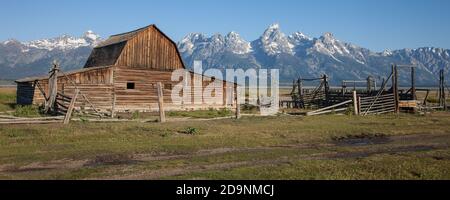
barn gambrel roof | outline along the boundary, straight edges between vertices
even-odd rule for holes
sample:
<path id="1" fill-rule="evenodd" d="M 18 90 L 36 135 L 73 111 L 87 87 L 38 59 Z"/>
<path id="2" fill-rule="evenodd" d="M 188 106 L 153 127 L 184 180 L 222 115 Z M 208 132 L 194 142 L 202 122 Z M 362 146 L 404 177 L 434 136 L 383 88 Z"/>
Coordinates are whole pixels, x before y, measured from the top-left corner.
<path id="1" fill-rule="evenodd" d="M 146 29 L 153 28 L 170 41 L 175 47 L 177 55 L 181 62 L 184 68 L 186 68 L 177 47 L 176 43 L 156 26 L 153 24 L 151 25 L 128 32 L 114 35 L 111 36 L 106 40 L 102 42 L 94 48 L 85 65 L 84 68 L 114 65 L 118 59 L 122 52 L 127 42 L 132 39 L 140 33 Z"/>

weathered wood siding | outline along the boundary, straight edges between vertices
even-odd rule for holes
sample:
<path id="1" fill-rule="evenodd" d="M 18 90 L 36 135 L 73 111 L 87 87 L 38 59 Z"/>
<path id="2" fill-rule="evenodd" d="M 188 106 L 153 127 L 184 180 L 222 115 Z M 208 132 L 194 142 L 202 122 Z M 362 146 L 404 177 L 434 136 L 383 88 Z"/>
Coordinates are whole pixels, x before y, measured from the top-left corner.
<path id="1" fill-rule="evenodd" d="M 66 76 L 70 78 L 70 80 L 64 76 L 58 76 L 58 92 L 68 96 L 73 96 L 76 88 L 71 82 L 72 80 L 82 92 L 97 109 L 104 111 L 112 110 L 114 98 L 115 100 L 115 110 L 120 112 L 123 111 L 154 111 L 158 110 L 158 100 L 156 83 L 160 82 L 163 84 L 164 102 L 166 110 L 181 110 L 202 109 L 232 107 L 232 101 L 227 100 L 226 95 L 230 89 L 227 90 L 225 82 L 216 79 L 213 84 L 220 84 L 224 91 L 217 91 L 212 94 L 222 96 L 223 101 L 217 103 L 212 105 L 205 102 L 210 99 L 204 99 L 202 95 L 205 88 L 212 83 L 211 78 L 196 74 L 191 73 L 191 83 L 194 83 L 197 78 L 202 83 L 201 87 L 192 85 L 191 90 L 191 104 L 177 105 L 173 104 L 171 96 L 172 88 L 181 81 L 171 81 L 172 71 L 163 71 L 132 68 L 123 66 L 113 67 L 89 70 L 77 73 L 71 73 Z M 38 83 L 43 91 L 48 95 L 48 79 L 44 79 L 36 82 L 22 83 L 18 83 L 18 97 L 20 96 L 22 103 L 40 105 L 45 102 L 44 96 L 38 87 Z M 90 108 L 90 104 L 80 95 L 75 105 L 76 108 Z M 135 89 L 127 89 L 127 83 L 134 83 Z M 202 99 L 201 103 L 193 103 L 196 98 Z M 199 93 L 194 92 L 198 89 Z"/>
<path id="2" fill-rule="evenodd" d="M 44 91 L 47 96 L 48 96 L 49 86 L 48 88 L 48 83 L 49 83 L 48 79 L 44 80 L 40 80 L 35 82 L 34 85 L 35 88 L 34 93 L 33 101 L 32 101 L 34 105 L 40 105 L 44 104 L 45 100 L 45 97 L 43 93 L 42 95 L 41 89 Z M 42 87 L 41 88 L 40 90 L 38 86 Z"/>
<path id="3" fill-rule="evenodd" d="M 220 102 L 220 104 L 212 105 L 206 105 L 205 100 L 200 104 L 194 104 L 194 86 L 191 87 L 191 104 L 174 105 L 171 98 L 172 88 L 181 82 L 177 81 L 171 81 L 172 72 L 141 69 L 131 69 L 127 67 L 121 66 L 115 68 L 114 73 L 114 89 L 116 97 L 116 105 L 115 109 L 118 111 L 130 111 L 134 110 L 143 111 L 154 111 L 158 110 L 158 104 L 157 83 L 160 82 L 163 84 L 164 104 L 167 110 L 183 110 L 196 109 L 221 108 L 231 106 L 224 101 Z M 212 81 L 208 78 L 204 78 L 200 75 L 195 75 L 191 77 L 194 82 L 194 76 L 202 80 L 203 84 L 201 91 Z M 221 84 L 224 89 L 224 93 L 221 97 L 225 100 L 226 95 L 225 90 L 226 85 L 221 81 L 215 81 L 219 84 Z M 127 89 L 127 83 L 135 83 L 135 89 Z M 217 96 L 222 93 L 217 92 Z"/>
<path id="4" fill-rule="evenodd" d="M 89 99 L 89 103 L 80 95 L 79 95 L 75 104 L 75 109 L 80 109 L 82 108 L 87 110 L 92 109 L 90 102 L 95 108 L 105 112 L 109 112 L 112 108 L 113 96 L 113 84 L 78 84 L 77 87 L 71 86 L 73 85 L 67 86 L 64 90 L 64 95 L 70 96 L 70 97 L 74 96 L 76 88 L 80 89 L 80 94 L 84 95 Z M 66 101 L 67 105 L 68 107 L 68 103 Z"/>
<path id="5" fill-rule="evenodd" d="M 134 37 L 128 41 L 123 50 L 116 63 L 116 66 L 126 66 L 130 68 L 143 69 L 149 69 L 163 71 L 171 71 L 177 69 L 183 68 L 183 64 L 181 59 L 178 54 L 176 45 L 160 31 L 153 26 L 150 27 L 140 32 Z"/>
<path id="6" fill-rule="evenodd" d="M 58 76 L 58 91 L 69 96 L 73 95 L 75 88 L 72 82 L 74 82 L 80 90 L 83 95 L 84 93 L 94 106 L 104 109 L 110 109 L 112 102 L 112 97 L 113 81 L 112 77 L 113 69 L 111 66 L 110 68 L 106 68 L 94 69 L 76 73 L 71 73 L 67 74 L 68 79 L 65 76 L 61 75 Z M 48 82 L 48 78 L 43 80 L 37 80 L 37 83 L 31 82 L 27 82 L 32 85 L 34 89 L 34 94 L 32 98 L 32 104 L 39 105 L 43 104 L 45 102 L 45 98 L 41 91 L 38 87 L 38 83 L 39 84 L 47 96 L 49 91 Z M 18 86 L 18 91 L 24 91 Z M 77 105 L 81 104 L 83 102 L 77 102 Z M 80 95 L 78 99 L 83 99 Z M 24 83 L 19 83 L 19 85 L 26 84 Z"/>

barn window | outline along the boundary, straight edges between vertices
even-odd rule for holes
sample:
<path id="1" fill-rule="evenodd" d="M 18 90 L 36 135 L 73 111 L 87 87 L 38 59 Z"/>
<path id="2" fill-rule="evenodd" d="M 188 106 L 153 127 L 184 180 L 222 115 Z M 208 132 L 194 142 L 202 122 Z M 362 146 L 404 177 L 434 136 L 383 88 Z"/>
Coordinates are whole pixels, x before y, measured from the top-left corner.
<path id="1" fill-rule="evenodd" d="M 172 88 L 172 84 L 164 84 L 164 89 L 171 90 Z"/>
<path id="2" fill-rule="evenodd" d="M 135 83 L 133 82 L 127 82 L 127 89 L 135 89 Z"/>

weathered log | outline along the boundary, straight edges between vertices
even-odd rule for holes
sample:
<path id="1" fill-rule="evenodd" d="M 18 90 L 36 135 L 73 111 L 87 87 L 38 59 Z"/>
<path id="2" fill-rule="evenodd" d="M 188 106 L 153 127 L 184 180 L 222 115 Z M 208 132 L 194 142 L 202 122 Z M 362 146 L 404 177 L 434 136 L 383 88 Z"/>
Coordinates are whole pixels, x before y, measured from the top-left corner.
<path id="1" fill-rule="evenodd" d="M 64 124 L 68 124 L 70 121 L 70 120 L 74 107 L 76 101 L 79 93 L 80 91 L 78 88 L 75 93 L 74 98 L 73 96 L 69 106 L 68 110 L 64 119 Z"/>
<path id="2" fill-rule="evenodd" d="M 350 100 L 337 104 L 330 106 L 320 109 L 313 111 L 307 113 L 307 115 L 313 115 L 315 113 L 319 113 L 326 110 L 334 108 L 347 104 L 351 103 L 354 100 Z"/>
<path id="3" fill-rule="evenodd" d="M 158 95 L 158 102 L 159 110 L 160 122 L 162 123 L 166 122 L 164 109 L 163 92 L 162 87 L 162 83 L 160 82 L 157 83 Z"/>

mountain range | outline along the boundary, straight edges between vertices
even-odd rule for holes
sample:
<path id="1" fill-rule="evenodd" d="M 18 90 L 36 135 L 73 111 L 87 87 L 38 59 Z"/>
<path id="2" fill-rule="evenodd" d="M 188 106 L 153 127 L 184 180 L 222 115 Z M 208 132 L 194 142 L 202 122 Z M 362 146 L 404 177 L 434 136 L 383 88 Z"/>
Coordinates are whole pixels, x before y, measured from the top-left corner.
<path id="1" fill-rule="evenodd" d="M 98 35 L 91 31 L 87 31 L 82 37 L 73 37 L 68 35 L 64 35 L 50 39 L 44 39 L 27 42 L 23 42 L 13 39 L 7 40 L 0 43 L 0 79 L 9 80 L 13 80 L 29 76 L 43 75 L 47 73 L 53 60 L 58 60 L 61 64 L 62 69 L 67 71 L 68 70 L 78 69 L 84 66 L 84 64 L 93 48 L 103 40 Z"/>
<path id="2" fill-rule="evenodd" d="M 379 80 L 389 75 L 392 63 L 400 65 L 416 65 L 416 81 L 418 85 L 430 86 L 437 85 L 437 77 L 439 69 L 445 69 L 446 76 L 450 75 L 450 49 L 427 47 L 412 49 L 386 50 L 382 52 L 377 52 L 346 42 L 338 40 L 332 33 L 326 33 L 316 38 L 310 37 L 300 32 L 296 32 L 289 35 L 283 33 L 277 23 L 268 27 L 259 38 L 253 41 L 246 41 L 236 32 L 231 32 L 225 35 L 217 34 L 210 36 L 199 33 L 191 33 L 186 36 L 177 44 L 185 64 L 190 67 L 195 60 L 202 60 L 204 69 L 215 67 L 220 69 L 231 68 L 266 68 L 270 69 L 279 68 L 281 82 L 290 82 L 294 79 L 300 77 L 307 78 L 318 77 L 323 74 L 327 74 L 333 84 L 340 84 L 340 80 L 364 80 L 370 75 Z M 22 42 L 12 39 L 0 43 L 0 79 L 12 80 L 27 76 L 41 75 L 47 73 L 51 62 L 56 59 L 60 62 L 63 70 L 69 70 L 81 68 L 84 64 L 93 48 L 102 41 L 102 37 L 89 30 L 82 37 L 74 37 L 66 35 L 51 39 L 45 39 L 28 42 Z M 409 70 L 400 70 L 400 83 L 407 85 L 410 80 Z"/>

